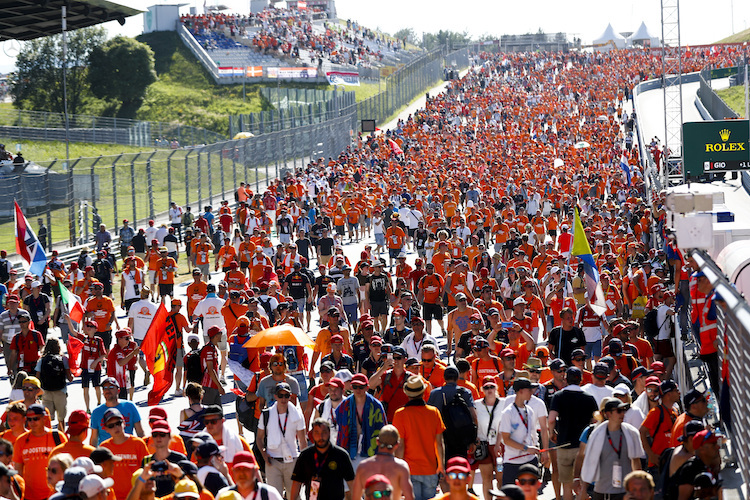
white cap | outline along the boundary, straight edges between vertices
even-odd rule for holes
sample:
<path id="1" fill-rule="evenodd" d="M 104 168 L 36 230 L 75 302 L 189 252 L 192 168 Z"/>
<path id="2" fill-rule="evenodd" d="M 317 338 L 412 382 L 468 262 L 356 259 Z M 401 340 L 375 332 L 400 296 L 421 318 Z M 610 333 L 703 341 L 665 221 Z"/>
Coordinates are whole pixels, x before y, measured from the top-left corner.
<path id="1" fill-rule="evenodd" d="M 188 343 L 193 339 L 199 342 L 200 342 L 200 338 L 197 334 L 191 333 L 192 334 L 188 334 L 187 337 L 186 342 Z"/>
<path id="2" fill-rule="evenodd" d="M 79 484 L 79 493 L 85 496 L 83 498 L 91 498 L 103 491 L 113 486 L 114 482 L 112 478 L 102 478 L 95 474 L 88 474 Z"/>
<path id="3" fill-rule="evenodd" d="M 37 280 L 33 281 L 32 280 L 31 287 L 34 288 L 39 287 L 41 286 L 41 282 Z"/>
<path id="4" fill-rule="evenodd" d="M 567 224 L 562 224 L 561 229 L 565 230 L 568 229 L 569 229 L 569 225 Z"/>
<path id="5" fill-rule="evenodd" d="M 550 268 L 549 273 L 552 274 L 559 272 L 561 269 L 561 268 L 557 266 L 554 266 Z"/>
<path id="6" fill-rule="evenodd" d="M 614 387 L 613 391 L 613 395 L 618 396 L 622 396 L 626 395 L 630 393 L 630 389 L 629 388 L 626 384 L 622 383 L 621 383 Z"/>
<path id="7" fill-rule="evenodd" d="M 341 380 L 345 383 L 351 381 L 353 377 L 353 374 L 347 369 L 341 369 L 335 373 L 334 378 L 337 378 Z"/>
<path id="8" fill-rule="evenodd" d="M 88 457 L 83 457 L 76 458 L 71 464 L 71 467 L 77 466 L 85 469 L 87 474 L 97 474 L 102 472 L 103 470 L 101 466 L 97 465 Z"/>
<path id="9" fill-rule="evenodd" d="M 519 305 L 520 304 L 527 304 L 527 301 L 522 297 L 517 297 L 513 302 L 513 306 Z"/>

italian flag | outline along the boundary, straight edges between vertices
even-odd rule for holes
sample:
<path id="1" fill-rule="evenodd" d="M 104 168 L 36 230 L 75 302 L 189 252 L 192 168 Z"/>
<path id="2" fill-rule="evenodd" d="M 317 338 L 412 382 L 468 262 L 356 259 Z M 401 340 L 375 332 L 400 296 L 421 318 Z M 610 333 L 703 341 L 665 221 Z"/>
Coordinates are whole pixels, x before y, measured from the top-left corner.
<path id="1" fill-rule="evenodd" d="M 61 282 L 58 282 L 62 302 L 64 303 L 68 311 L 68 313 L 72 321 L 79 324 L 83 318 L 84 312 L 79 298 L 68 290 Z"/>

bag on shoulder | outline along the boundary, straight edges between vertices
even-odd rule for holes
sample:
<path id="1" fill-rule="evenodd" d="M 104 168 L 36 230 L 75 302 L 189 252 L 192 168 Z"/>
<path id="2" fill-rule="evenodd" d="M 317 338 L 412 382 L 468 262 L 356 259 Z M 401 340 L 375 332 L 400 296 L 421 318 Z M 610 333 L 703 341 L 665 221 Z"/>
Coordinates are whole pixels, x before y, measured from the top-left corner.
<path id="1" fill-rule="evenodd" d="M 52 354 L 42 357 L 40 369 L 40 378 L 41 388 L 46 391 L 59 391 L 66 387 L 67 381 L 63 359 L 61 355 Z"/>
<path id="2" fill-rule="evenodd" d="M 457 390 L 453 397 L 448 402 L 443 392 L 443 408 L 441 412 L 447 431 L 455 438 L 468 446 L 476 441 L 477 430 L 467 403 L 462 398 Z"/>
<path id="3" fill-rule="evenodd" d="M 203 378 L 203 371 L 200 356 L 200 350 L 195 350 L 188 353 L 185 360 L 185 376 L 187 381 L 190 382 L 201 383 Z"/>

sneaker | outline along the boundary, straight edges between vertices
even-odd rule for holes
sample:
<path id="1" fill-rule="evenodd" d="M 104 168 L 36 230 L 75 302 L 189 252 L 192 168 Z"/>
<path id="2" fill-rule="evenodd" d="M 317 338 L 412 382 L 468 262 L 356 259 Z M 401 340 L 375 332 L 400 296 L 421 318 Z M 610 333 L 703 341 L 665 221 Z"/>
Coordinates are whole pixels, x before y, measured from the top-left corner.
<path id="1" fill-rule="evenodd" d="M 184 395 L 182 389 L 178 389 L 174 392 L 174 396 L 178 397 L 182 397 Z"/>
<path id="2" fill-rule="evenodd" d="M 220 382 L 222 385 L 226 385 L 227 383 L 226 379 L 223 376 L 220 380 Z"/>

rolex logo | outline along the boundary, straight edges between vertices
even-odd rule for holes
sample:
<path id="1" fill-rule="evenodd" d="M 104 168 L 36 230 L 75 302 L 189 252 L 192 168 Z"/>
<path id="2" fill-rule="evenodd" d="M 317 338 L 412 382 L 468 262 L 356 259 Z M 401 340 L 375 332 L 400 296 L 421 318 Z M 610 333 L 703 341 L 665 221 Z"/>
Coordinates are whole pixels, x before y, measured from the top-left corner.
<path id="1" fill-rule="evenodd" d="M 730 130 L 726 129 L 723 129 L 719 131 L 719 133 L 721 140 L 725 142 L 728 141 L 729 138 L 731 133 Z"/>

